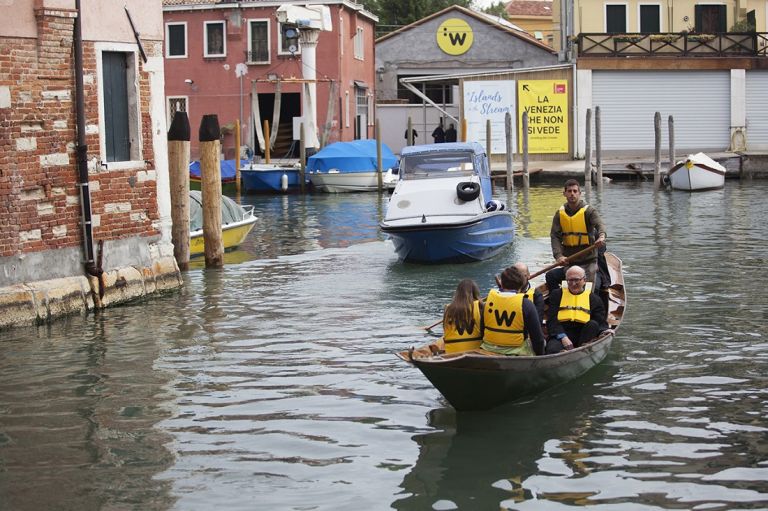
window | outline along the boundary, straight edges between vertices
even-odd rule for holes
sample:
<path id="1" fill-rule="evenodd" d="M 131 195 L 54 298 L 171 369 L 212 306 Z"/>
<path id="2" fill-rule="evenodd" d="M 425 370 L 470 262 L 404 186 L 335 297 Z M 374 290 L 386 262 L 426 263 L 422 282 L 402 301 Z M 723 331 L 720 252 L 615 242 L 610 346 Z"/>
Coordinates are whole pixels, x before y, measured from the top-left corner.
<path id="1" fill-rule="evenodd" d="M 627 6 L 624 4 L 605 4 L 605 13 L 606 33 L 627 33 Z"/>
<path id="2" fill-rule="evenodd" d="M 166 46 L 166 58 L 187 58 L 187 27 L 186 22 L 180 22 L 178 23 L 167 23 L 166 26 L 165 40 Z"/>
<path id="3" fill-rule="evenodd" d="M 226 56 L 225 23 L 224 21 L 217 21 L 213 22 L 204 22 L 204 57 L 222 57 Z"/>
<path id="4" fill-rule="evenodd" d="M 368 102 L 367 88 L 356 85 L 355 88 L 356 108 L 355 139 L 367 139 L 368 111 L 369 111 Z"/>
<path id="5" fill-rule="evenodd" d="M 253 64 L 270 64 L 270 58 L 269 20 L 250 20 L 248 24 L 248 49 L 247 62 Z"/>
<path id="6" fill-rule="evenodd" d="M 431 82 L 425 82 L 421 83 L 411 83 L 430 99 L 438 104 L 453 104 L 453 86 L 447 83 Z M 401 84 L 399 79 L 422 75 L 398 75 L 398 86 L 397 95 L 398 99 L 407 99 L 409 104 L 422 104 L 423 100 Z"/>
<path id="7" fill-rule="evenodd" d="M 710 34 L 726 32 L 726 5 L 712 4 L 695 5 L 695 32 Z"/>
<path id="8" fill-rule="evenodd" d="M 639 32 L 644 33 L 661 33 L 661 6 L 652 4 L 639 4 Z"/>
<path id="9" fill-rule="evenodd" d="M 363 35 L 364 35 L 362 27 L 357 27 L 354 39 L 354 56 L 356 59 L 363 60 L 364 58 L 364 42 Z"/>
<path id="10" fill-rule="evenodd" d="M 141 155 L 139 82 L 136 46 L 131 44 L 111 43 L 96 44 L 97 54 L 97 69 L 99 84 L 99 113 L 100 151 L 102 162 L 130 162 L 141 161 Z"/>
<path id="11" fill-rule="evenodd" d="M 301 53 L 301 47 L 299 43 L 299 31 L 293 26 L 280 24 L 278 28 L 280 35 L 278 51 L 279 54 L 287 54 L 292 55 Z"/>
<path id="12" fill-rule="evenodd" d="M 188 102 L 188 96 L 168 96 L 167 99 L 167 126 L 171 127 L 170 126 L 173 120 L 173 118 L 176 112 L 188 112 L 187 108 Z"/>

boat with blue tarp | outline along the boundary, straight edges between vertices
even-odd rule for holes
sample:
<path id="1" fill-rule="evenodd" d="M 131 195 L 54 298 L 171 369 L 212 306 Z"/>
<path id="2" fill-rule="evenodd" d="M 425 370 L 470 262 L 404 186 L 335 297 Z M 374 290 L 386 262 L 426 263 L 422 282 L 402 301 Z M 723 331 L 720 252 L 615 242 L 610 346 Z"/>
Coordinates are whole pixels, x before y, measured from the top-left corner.
<path id="1" fill-rule="evenodd" d="M 220 166 L 222 193 L 233 196 L 236 192 L 236 160 L 220 160 Z M 201 190 L 201 169 L 199 161 L 194 161 L 189 164 L 190 186 L 190 190 Z M 241 168 L 249 163 L 245 160 L 241 160 Z"/>
<path id="2" fill-rule="evenodd" d="M 402 150 L 399 171 L 399 178 L 389 202 L 385 218 L 379 225 L 392 241 L 399 259 L 411 262 L 430 263 L 472 262 L 492 257 L 513 241 L 515 228 L 513 216 L 500 201 L 491 200 L 492 189 L 489 162 L 484 148 L 476 142 L 460 142 L 410 146 Z"/>
<path id="3" fill-rule="evenodd" d="M 330 144 L 308 158 L 307 169 L 313 188 L 319 191 L 331 192 L 374 191 L 378 190 L 378 167 L 377 144 L 375 139 L 365 139 L 346 142 L 338 142 Z M 397 166 L 398 162 L 396 157 L 389 147 L 381 143 L 381 163 L 382 173 L 386 173 L 390 169 Z"/>
<path id="4" fill-rule="evenodd" d="M 241 176 L 243 187 L 247 193 L 284 193 L 300 190 L 300 169 L 298 165 L 285 165 L 269 163 L 252 163 L 241 168 Z M 309 183 L 307 176 L 305 176 L 305 186 Z"/>

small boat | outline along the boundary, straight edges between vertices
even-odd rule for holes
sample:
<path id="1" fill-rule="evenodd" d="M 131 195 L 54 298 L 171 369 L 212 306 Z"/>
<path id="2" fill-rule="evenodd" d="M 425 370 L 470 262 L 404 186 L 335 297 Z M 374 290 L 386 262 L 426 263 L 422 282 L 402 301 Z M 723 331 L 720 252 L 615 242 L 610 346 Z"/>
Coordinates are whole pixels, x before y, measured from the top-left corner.
<path id="1" fill-rule="evenodd" d="M 705 154 L 700 152 L 696 154 L 690 155 L 684 160 L 679 162 L 668 171 L 667 175 L 671 188 L 681 190 L 692 191 L 718 189 L 723 187 L 726 171 L 725 167 L 710 158 Z"/>
<path id="2" fill-rule="evenodd" d="M 243 187 L 247 193 L 284 193 L 298 190 L 300 187 L 300 168 L 297 166 L 280 165 L 268 163 L 252 163 L 241 168 L 241 176 Z M 305 175 L 305 185 L 309 182 Z"/>
<path id="3" fill-rule="evenodd" d="M 330 193 L 361 191 L 378 191 L 378 165 L 376 140 L 369 139 L 346 142 L 336 142 L 327 146 L 308 158 L 307 167 L 309 177 L 314 189 Z M 383 143 L 381 147 L 382 161 L 382 177 L 393 167 L 397 167 L 397 159 L 392 151 Z"/>
<path id="4" fill-rule="evenodd" d="M 254 206 L 242 207 L 228 197 L 222 195 L 222 239 L 225 250 L 232 249 L 240 245 L 252 229 L 257 219 L 253 213 Z M 202 224 L 202 195 L 200 191 L 191 190 L 189 194 L 190 202 L 190 256 L 196 256 L 204 254 L 204 244 Z"/>
<path id="5" fill-rule="evenodd" d="M 228 195 L 234 195 L 236 192 L 236 160 L 221 160 L 220 166 L 222 193 Z M 199 161 L 194 161 L 189 164 L 190 182 L 190 190 L 201 190 L 201 170 Z M 241 167 L 247 165 L 247 160 L 241 160 Z"/>
<path id="6" fill-rule="evenodd" d="M 432 263 L 471 262 L 492 257 L 513 241 L 515 228 L 512 214 L 498 201 L 491 200 L 491 182 L 488 158 L 481 144 L 461 142 L 411 146 L 402 149 L 398 180 L 389 202 L 385 218 L 379 225 L 392 241 L 399 259 L 406 262 Z"/>
<path id="7" fill-rule="evenodd" d="M 621 260 L 612 253 L 606 253 L 610 275 L 608 324 L 610 329 L 593 341 L 574 349 L 550 355 L 532 356 L 508 356 L 496 355 L 480 349 L 448 354 L 443 353 L 443 339 L 417 349 L 412 349 L 396 353 L 399 358 L 416 366 L 456 410 L 477 410 L 488 409 L 531 396 L 580 376 L 598 364 L 607 356 L 616 332 L 623 318 L 626 300 Z"/>

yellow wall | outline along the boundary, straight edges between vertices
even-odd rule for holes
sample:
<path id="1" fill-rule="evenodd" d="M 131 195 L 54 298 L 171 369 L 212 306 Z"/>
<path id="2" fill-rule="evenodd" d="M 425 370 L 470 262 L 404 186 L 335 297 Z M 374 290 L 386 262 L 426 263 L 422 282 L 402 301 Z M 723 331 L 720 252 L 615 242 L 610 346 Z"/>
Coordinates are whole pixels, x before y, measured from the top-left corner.
<path id="1" fill-rule="evenodd" d="M 557 35 L 557 42 L 554 35 L 552 17 L 515 16 L 510 16 L 509 21 L 522 29 L 532 36 L 535 36 L 535 32 L 541 32 L 543 36 L 542 42 L 554 47 L 555 43 L 559 43 L 559 35 Z"/>

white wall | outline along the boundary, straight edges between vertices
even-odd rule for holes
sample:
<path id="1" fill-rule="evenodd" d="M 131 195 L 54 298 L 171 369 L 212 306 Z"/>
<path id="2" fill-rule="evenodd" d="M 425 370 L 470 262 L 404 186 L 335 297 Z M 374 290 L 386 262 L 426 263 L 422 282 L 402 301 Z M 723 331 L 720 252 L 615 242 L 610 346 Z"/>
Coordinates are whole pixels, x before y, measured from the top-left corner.
<path id="1" fill-rule="evenodd" d="M 412 118 L 412 125 L 418 134 L 415 144 L 433 143 L 432 132 L 437 125 L 442 113 L 434 107 L 418 105 L 383 104 L 377 106 L 377 116 L 381 124 L 382 142 L 388 146 L 394 153 L 399 154 L 401 150 L 406 144 L 405 134 L 408 116 Z M 444 121 L 444 128 L 448 127 L 449 123 L 453 123 L 458 133 L 459 129 L 459 123 L 449 118 Z M 446 110 L 458 118 L 458 106 L 447 106 Z"/>

